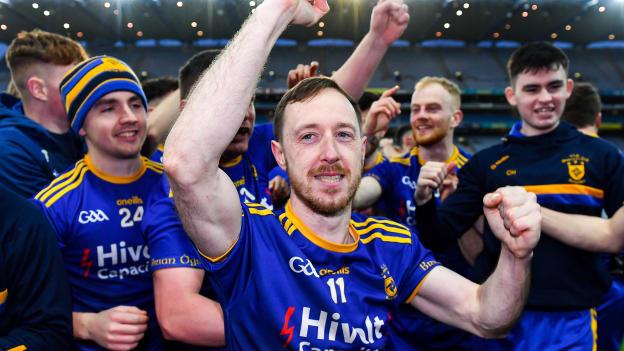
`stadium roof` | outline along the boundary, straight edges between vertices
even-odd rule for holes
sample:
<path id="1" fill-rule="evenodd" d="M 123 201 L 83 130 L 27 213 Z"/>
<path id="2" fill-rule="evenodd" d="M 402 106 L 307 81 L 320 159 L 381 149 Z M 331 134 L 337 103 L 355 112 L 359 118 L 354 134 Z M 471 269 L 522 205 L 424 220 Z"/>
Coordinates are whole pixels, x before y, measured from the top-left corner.
<path id="1" fill-rule="evenodd" d="M 156 43 L 192 43 L 199 39 L 229 39 L 248 15 L 263 0 L 6 0 L 0 0 L 0 42 L 9 43 L 19 31 L 37 28 L 67 35 L 82 41 L 106 44 L 115 43 L 134 43 L 138 40 L 152 40 Z M 399 45 L 430 44 L 445 40 L 452 45 L 473 45 L 486 46 L 495 43 L 505 44 L 537 40 L 561 41 L 565 45 L 584 46 L 595 42 L 624 43 L 624 0 L 405 0 L 410 8 L 411 21 Z M 367 32 L 370 13 L 375 1 L 365 0 L 329 0 L 332 11 L 320 24 L 310 28 L 294 27 L 289 29 L 282 38 L 291 39 L 299 43 L 307 43 L 312 40 L 330 38 L 358 41 Z M 214 40 L 222 44 L 226 40 Z"/>

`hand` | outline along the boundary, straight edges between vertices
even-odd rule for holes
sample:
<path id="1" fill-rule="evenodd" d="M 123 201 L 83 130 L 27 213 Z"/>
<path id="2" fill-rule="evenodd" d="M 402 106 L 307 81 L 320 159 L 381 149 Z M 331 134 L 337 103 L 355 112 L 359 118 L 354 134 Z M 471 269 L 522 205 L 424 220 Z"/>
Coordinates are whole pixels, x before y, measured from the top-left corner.
<path id="1" fill-rule="evenodd" d="M 522 259 L 530 256 L 540 237 L 541 227 L 541 212 L 534 193 L 529 193 L 522 187 L 513 187 L 507 186 L 496 190 L 495 192 L 487 194 L 483 199 L 485 216 L 490 227 L 495 235 L 512 254 L 517 258 Z"/>
<path id="2" fill-rule="evenodd" d="M 93 314 L 92 314 L 87 326 L 89 338 L 104 348 L 112 350 L 130 350 L 138 346 L 138 342 L 143 338 L 147 325 L 148 317 L 146 312 L 135 307 L 131 306 L 116 306 L 116 307 Z"/>
<path id="3" fill-rule="evenodd" d="M 402 2 L 404 0 L 379 0 L 378 4 L 374 7 L 372 12 L 369 33 L 373 34 L 375 37 L 381 39 L 386 46 L 389 46 L 403 34 L 409 22 L 408 6 Z"/>
<path id="4" fill-rule="evenodd" d="M 287 181 L 283 177 L 279 176 L 276 176 L 270 180 L 268 186 L 271 194 L 272 204 L 279 204 L 284 203 L 286 199 L 290 196 L 290 187 Z"/>
<path id="5" fill-rule="evenodd" d="M 433 190 L 441 188 L 448 174 L 453 171 L 455 164 L 453 161 L 448 164 L 441 162 L 428 161 L 422 167 L 419 173 L 414 197 L 415 201 L 418 206 L 425 204 L 433 197 Z"/>
<path id="6" fill-rule="evenodd" d="M 287 85 L 288 89 L 292 88 L 298 83 L 303 80 L 307 78 L 317 76 L 317 72 L 319 64 L 317 61 L 313 61 L 308 65 L 299 64 L 296 68 L 289 71 L 287 79 Z"/>
<path id="7" fill-rule="evenodd" d="M 458 178 L 455 173 L 455 169 L 448 170 L 447 167 L 448 173 L 443 182 L 440 188 L 440 198 L 442 202 L 449 196 L 457 189 L 458 183 Z"/>
<path id="8" fill-rule="evenodd" d="M 401 113 L 400 104 L 393 99 L 391 96 L 399 90 L 399 86 L 396 86 L 383 92 L 380 98 L 371 105 L 368 115 L 366 118 L 363 128 L 363 134 L 367 136 L 372 136 L 384 133 L 388 130 L 391 120 L 393 119 Z"/>
<path id="9" fill-rule="evenodd" d="M 281 2 L 285 9 L 292 14 L 291 24 L 298 24 L 308 26 L 312 26 L 330 10 L 327 0 L 274 0 L 277 2 Z"/>

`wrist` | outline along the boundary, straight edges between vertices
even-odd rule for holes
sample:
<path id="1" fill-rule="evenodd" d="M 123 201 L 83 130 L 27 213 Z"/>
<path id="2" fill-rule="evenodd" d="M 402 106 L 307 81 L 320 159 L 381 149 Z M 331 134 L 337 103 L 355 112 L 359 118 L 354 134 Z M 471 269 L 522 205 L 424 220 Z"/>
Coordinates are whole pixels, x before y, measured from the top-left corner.
<path id="1" fill-rule="evenodd" d="M 505 243 L 502 243 L 501 251 L 501 255 L 503 255 L 507 256 L 511 259 L 522 262 L 527 262 L 527 263 L 531 261 L 533 256 L 533 250 L 528 251 L 524 252 L 521 253 L 512 251 Z"/>
<path id="2" fill-rule="evenodd" d="M 379 34 L 372 30 L 370 30 L 365 36 L 362 41 L 366 40 L 373 49 L 377 51 L 385 53 L 388 50 L 392 43 L 388 43 L 383 37 L 381 34 Z"/>
<path id="3" fill-rule="evenodd" d="M 85 340 L 91 340 L 91 336 L 89 330 L 94 314 L 92 313 L 73 312 L 73 333 L 75 338 Z"/>

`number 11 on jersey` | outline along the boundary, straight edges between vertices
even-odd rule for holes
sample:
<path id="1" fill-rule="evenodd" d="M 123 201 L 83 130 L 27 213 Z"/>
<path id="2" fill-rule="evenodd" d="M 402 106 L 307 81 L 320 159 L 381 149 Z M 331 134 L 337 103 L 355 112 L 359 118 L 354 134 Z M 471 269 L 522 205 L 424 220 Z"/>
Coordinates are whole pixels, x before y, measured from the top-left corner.
<path id="1" fill-rule="evenodd" d="M 341 277 L 336 279 L 332 278 L 328 279 L 327 284 L 329 286 L 332 299 L 336 304 L 341 303 L 346 303 L 347 301 L 345 290 L 345 286 L 344 279 L 345 278 Z M 338 301 L 338 289 L 340 292 L 340 301 Z"/>

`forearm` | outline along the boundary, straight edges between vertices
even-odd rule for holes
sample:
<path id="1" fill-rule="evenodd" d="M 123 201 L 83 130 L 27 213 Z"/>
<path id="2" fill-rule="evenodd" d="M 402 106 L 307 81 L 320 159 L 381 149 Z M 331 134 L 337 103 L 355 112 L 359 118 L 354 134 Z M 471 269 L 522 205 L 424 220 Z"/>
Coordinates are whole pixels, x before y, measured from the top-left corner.
<path id="1" fill-rule="evenodd" d="M 354 197 L 353 202 L 353 209 L 359 210 L 367 208 L 373 205 L 379 198 L 381 196 L 382 190 L 381 186 L 377 180 L 371 176 L 367 176 L 362 179 Z"/>
<path id="2" fill-rule="evenodd" d="M 225 346 L 224 324 L 223 313 L 219 304 L 216 302 L 198 294 L 186 294 L 186 296 L 180 297 L 175 304 L 171 304 L 166 310 L 159 314 L 159 322 L 165 338 L 169 340 L 175 340 L 194 345 L 216 347 Z"/>
<path id="3" fill-rule="evenodd" d="M 173 177 L 175 182 L 185 175 L 191 179 L 195 177 L 202 177 L 207 169 L 214 174 L 222 153 L 232 140 L 240 127 L 253 94 L 263 66 L 274 43 L 291 20 L 292 14 L 278 6 L 284 6 L 275 2 L 265 2 L 257 8 L 209 70 L 205 72 L 192 92 L 186 105 L 167 139 L 165 162 L 169 161 L 171 167 L 180 169 Z"/>
<path id="4" fill-rule="evenodd" d="M 610 221 L 599 217 L 567 214 L 555 211 L 542 207 L 542 226 L 543 232 L 559 240 L 568 245 L 588 251 L 617 253 L 624 248 L 624 235 L 618 235 L 616 226 Z"/>
<path id="5" fill-rule="evenodd" d="M 142 152 L 145 156 L 149 157 L 155 152 L 158 145 L 163 143 L 177 119 L 180 112 L 180 95 L 179 90 L 177 90 L 170 94 L 149 114 L 149 118 L 147 120 L 147 137 Z"/>
<path id="6" fill-rule="evenodd" d="M 336 71 L 332 77 L 354 100 L 358 100 L 362 95 L 374 73 L 389 47 L 382 39 L 369 32 L 365 36 L 352 54 L 344 64 Z"/>
<path id="7" fill-rule="evenodd" d="M 530 285 L 530 268 L 532 253 L 525 258 L 517 259 L 503 244 L 498 264 L 495 270 L 485 283 L 478 288 L 477 297 L 477 311 L 474 323 L 485 337 L 499 337 L 508 332 L 519 317 L 524 307 Z"/>

